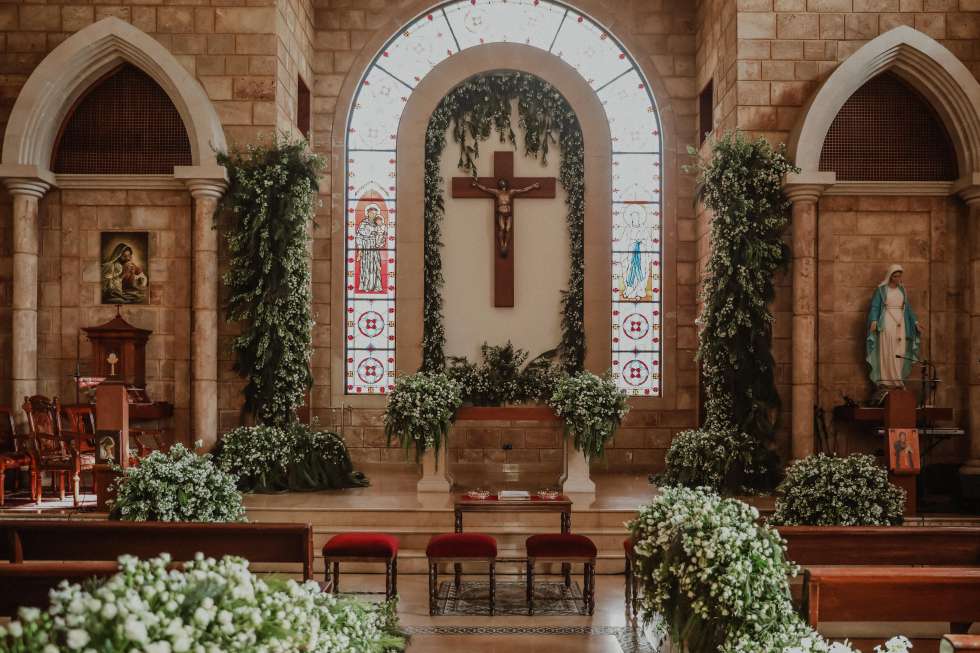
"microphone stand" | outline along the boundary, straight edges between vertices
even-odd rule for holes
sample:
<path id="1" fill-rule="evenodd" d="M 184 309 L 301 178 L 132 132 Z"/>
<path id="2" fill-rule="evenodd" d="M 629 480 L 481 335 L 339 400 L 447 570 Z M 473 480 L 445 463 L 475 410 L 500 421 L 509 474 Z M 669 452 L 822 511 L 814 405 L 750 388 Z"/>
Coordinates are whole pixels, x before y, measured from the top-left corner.
<path id="1" fill-rule="evenodd" d="M 934 363 L 925 359 L 920 360 L 913 357 L 907 357 L 896 353 L 896 358 L 911 361 L 916 364 L 921 366 L 921 382 L 919 407 L 924 407 L 933 405 L 935 400 L 935 392 L 939 381 L 937 369 Z"/>

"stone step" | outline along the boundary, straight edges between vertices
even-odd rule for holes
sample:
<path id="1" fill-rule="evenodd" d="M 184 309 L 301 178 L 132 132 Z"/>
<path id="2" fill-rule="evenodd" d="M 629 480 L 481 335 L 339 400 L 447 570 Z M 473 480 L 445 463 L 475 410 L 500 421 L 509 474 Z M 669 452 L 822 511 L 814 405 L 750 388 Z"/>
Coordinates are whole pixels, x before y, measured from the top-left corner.
<path id="1" fill-rule="evenodd" d="M 453 530 L 454 516 L 452 510 L 339 510 L 302 508 L 298 509 L 247 506 L 248 520 L 259 522 L 303 522 L 312 524 L 314 528 L 333 527 L 360 527 L 364 530 L 383 531 L 384 529 L 419 525 L 433 527 L 445 532 Z M 541 529 L 557 528 L 559 521 L 558 513 L 484 513 L 473 512 L 463 514 L 464 526 L 469 531 L 498 525 L 531 526 Z M 638 513 L 634 510 L 572 510 L 572 527 L 576 530 L 584 528 L 622 528 L 624 523 L 635 518 Z"/>

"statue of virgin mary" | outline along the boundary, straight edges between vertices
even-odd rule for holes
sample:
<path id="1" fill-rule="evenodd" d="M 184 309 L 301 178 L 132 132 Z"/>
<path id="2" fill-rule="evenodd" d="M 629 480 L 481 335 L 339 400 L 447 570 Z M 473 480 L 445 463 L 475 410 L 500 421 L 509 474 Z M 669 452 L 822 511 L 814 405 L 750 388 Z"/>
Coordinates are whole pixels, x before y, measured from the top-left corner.
<path id="1" fill-rule="evenodd" d="M 868 330 L 866 344 L 866 359 L 870 369 L 870 378 L 877 388 L 902 388 L 911 371 L 913 361 L 918 359 L 921 328 L 909 303 L 902 281 L 903 269 L 901 265 L 894 264 L 889 267 L 886 277 L 873 292 L 868 319 Z"/>

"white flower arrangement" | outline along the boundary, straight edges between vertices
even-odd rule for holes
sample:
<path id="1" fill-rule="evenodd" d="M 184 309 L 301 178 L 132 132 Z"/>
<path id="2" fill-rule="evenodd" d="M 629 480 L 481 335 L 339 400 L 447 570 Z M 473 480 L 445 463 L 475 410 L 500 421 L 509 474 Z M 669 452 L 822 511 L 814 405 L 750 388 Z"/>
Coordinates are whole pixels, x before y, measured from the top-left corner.
<path id="1" fill-rule="evenodd" d="M 433 448 L 437 454 L 445 441 L 457 410 L 462 404 L 461 385 L 444 374 L 419 372 L 414 374 L 402 376 L 397 379 L 394 388 L 389 394 L 385 412 L 385 432 L 389 443 L 395 438 L 407 449 L 415 448 L 418 457 Z"/>
<path id="2" fill-rule="evenodd" d="M 779 487 L 775 511 L 769 523 L 781 525 L 848 526 L 874 526 L 901 525 L 903 518 L 906 491 L 889 483 L 887 471 L 872 455 L 856 454 L 844 457 L 829 456 L 818 454 L 797 461 L 787 468 L 786 477 Z"/>
<path id="3" fill-rule="evenodd" d="M 245 491 L 264 492 L 288 490 L 306 490 L 362 486 L 368 484 L 363 475 L 355 471 L 343 439 L 337 434 L 296 422 L 285 427 L 269 425 L 239 427 L 223 435 L 218 459 L 220 468 L 237 476 L 239 488 Z"/>
<path id="4" fill-rule="evenodd" d="M 547 402 L 564 421 L 566 434 L 571 436 L 576 450 L 583 452 L 587 458 L 602 457 L 606 444 L 629 411 L 629 406 L 625 396 L 608 377 L 601 377 L 586 371 L 570 375 L 562 375 L 555 385 L 555 391 Z"/>
<path id="5" fill-rule="evenodd" d="M 774 529 L 758 522 L 758 510 L 735 499 L 724 499 L 708 489 L 666 486 L 629 526 L 635 543 L 635 569 L 639 584 L 639 607 L 645 622 L 663 619 L 663 628 L 690 653 L 758 653 L 762 651 L 789 653 L 855 653 L 847 643 L 829 643 L 803 622 L 791 603 L 788 579 L 799 571 L 785 556 L 785 543 Z M 879 653 L 906 653 L 911 646 L 904 637 L 892 638 Z"/>
<path id="6" fill-rule="evenodd" d="M 155 451 L 141 461 L 138 466 L 128 468 L 116 482 L 117 496 L 111 503 L 113 517 L 130 521 L 213 522 L 246 521 L 241 495 L 236 488 L 236 478 L 216 467 L 209 454 L 199 455 L 177 443 L 166 453 Z"/>
<path id="7" fill-rule="evenodd" d="M 397 633 L 391 605 L 377 605 L 321 592 L 316 582 L 298 583 L 292 580 L 258 578 L 249 570 L 248 561 L 230 556 L 218 561 L 199 555 L 180 569 L 172 569 L 169 555 L 141 561 L 128 555 L 119 559 L 119 573 L 88 591 L 64 581 L 52 592 L 50 609 L 21 608 L 18 619 L 0 628 L 0 653 L 58 653 L 64 651 L 112 653 L 218 653 L 228 651 L 248 651 L 254 653 L 282 653 L 301 651 L 320 653 L 382 653 L 405 650 L 405 639 Z"/>

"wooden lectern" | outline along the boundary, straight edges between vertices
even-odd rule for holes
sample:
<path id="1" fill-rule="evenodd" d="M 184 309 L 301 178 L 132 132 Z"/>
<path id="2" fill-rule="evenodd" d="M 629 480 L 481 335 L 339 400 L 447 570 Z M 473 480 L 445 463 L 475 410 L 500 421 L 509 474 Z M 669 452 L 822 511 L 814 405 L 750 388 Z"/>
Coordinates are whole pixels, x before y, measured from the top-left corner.
<path id="1" fill-rule="evenodd" d="M 129 410 L 130 400 L 126 382 L 118 377 L 115 369 L 120 359 L 113 353 L 106 357 L 110 376 L 96 388 L 95 425 L 96 464 L 94 468 L 97 491 L 97 503 L 99 511 L 107 509 L 107 503 L 114 495 L 114 491 L 111 487 L 112 482 L 120 475 L 111 468 L 111 464 L 126 469 L 129 465 Z"/>
<path id="2" fill-rule="evenodd" d="M 893 430 L 915 430 L 917 425 L 916 398 L 912 392 L 904 389 L 895 389 L 886 394 L 884 424 L 886 436 L 886 447 L 888 443 L 887 434 Z M 889 470 L 889 481 L 895 485 L 902 488 L 906 491 L 906 497 L 905 516 L 911 516 L 917 514 L 917 485 L 918 471 L 911 473 L 897 473 L 890 465 Z M 919 468 L 919 461 L 915 460 L 915 467 Z M 918 446 L 915 450 L 916 458 L 918 455 Z"/>

